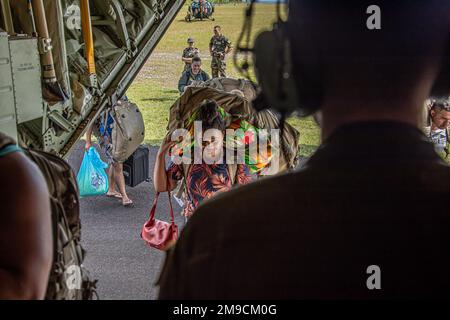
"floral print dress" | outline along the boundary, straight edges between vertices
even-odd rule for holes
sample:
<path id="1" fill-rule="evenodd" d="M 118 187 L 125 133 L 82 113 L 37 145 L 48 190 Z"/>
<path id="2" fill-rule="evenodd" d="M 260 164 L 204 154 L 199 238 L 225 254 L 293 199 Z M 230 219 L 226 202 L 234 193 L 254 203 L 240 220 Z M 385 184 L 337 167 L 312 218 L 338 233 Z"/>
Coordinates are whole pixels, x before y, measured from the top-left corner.
<path id="1" fill-rule="evenodd" d="M 232 186 L 232 182 L 227 164 L 207 164 L 204 163 L 200 164 L 192 164 L 186 177 L 187 195 L 185 201 L 185 207 L 183 213 L 184 216 L 189 217 L 193 214 L 196 208 L 206 199 L 213 197 L 216 193 L 229 191 Z M 247 165 L 237 165 L 235 184 L 247 184 L 252 180 Z M 183 166 L 171 162 L 167 171 L 168 177 L 179 182 L 184 177 Z"/>

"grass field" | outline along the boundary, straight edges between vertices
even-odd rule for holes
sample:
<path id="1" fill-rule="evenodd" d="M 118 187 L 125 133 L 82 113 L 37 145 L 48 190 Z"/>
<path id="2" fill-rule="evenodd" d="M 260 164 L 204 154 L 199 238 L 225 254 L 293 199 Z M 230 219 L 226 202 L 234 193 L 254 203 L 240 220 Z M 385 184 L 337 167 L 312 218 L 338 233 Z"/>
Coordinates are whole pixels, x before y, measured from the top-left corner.
<path id="1" fill-rule="evenodd" d="M 187 37 L 193 37 L 196 41 L 195 45 L 199 48 L 204 70 L 210 74 L 210 59 L 208 47 L 214 25 L 221 25 L 223 32 L 235 46 L 240 33 L 244 19 L 245 4 L 216 6 L 215 21 L 195 21 L 188 23 L 184 21 L 188 6 L 182 9 L 168 30 L 128 91 L 128 97 L 138 104 L 143 113 L 146 125 L 146 133 L 145 142 L 151 144 L 159 144 L 165 134 L 168 118 L 168 111 L 173 102 L 179 97 L 177 83 L 183 68 L 181 60 L 181 54 L 186 45 Z M 320 142 L 320 135 L 319 130 L 311 118 L 303 119 L 293 118 L 288 121 L 301 132 L 301 148 L 300 152 L 302 156 L 308 156 L 313 152 Z M 252 39 L 260 32 L 271 28 L 276 17 L 274 4 L 260 4 L 256 6 Z M 241 78 L 234 67 L 231 55 L 227 60 L 227 73 L 229 77 Z"/>

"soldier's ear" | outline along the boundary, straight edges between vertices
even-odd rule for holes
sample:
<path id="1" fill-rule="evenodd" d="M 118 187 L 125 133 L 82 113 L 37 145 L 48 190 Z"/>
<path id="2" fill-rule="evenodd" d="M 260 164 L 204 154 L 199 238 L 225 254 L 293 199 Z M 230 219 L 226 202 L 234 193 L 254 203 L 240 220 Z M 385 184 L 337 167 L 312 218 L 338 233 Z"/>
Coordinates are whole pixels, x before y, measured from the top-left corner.
<path id="1" fill-rule="evenodd" d="M 306 41 L 302 42 L 301 37 L 301 29 L 292 34 L 296 34 L 295 41 L 303 44 L 301 52 L 293 52 L 289 35 L 288 23 L 279 22 L 274 27 L 273 31 L 261 33 L 255 41 L 254 50 L 255 66 L 257 78 L 262 91 L 253 103 L 256 109 L 272 108 L 286 115 L 295 111 L 301 116 L 306 116 L 314 113 L 318 110 L 322 100 L 322 88 L 319 70 L 318 69 L 319 64 L 318 55 L 311 44 Z M 295 66 L 293 59 L 294 54 L 296 57 Z"/>
<path id="2" fill-rule="evenodd" d="M 447 41 L 442 64 L 439 74 L 433 86 L 431 93 L 431 97 L 436 98 L 443 98 L 447 99 L 450 94 L 450 34 L 447 38 Z"/>

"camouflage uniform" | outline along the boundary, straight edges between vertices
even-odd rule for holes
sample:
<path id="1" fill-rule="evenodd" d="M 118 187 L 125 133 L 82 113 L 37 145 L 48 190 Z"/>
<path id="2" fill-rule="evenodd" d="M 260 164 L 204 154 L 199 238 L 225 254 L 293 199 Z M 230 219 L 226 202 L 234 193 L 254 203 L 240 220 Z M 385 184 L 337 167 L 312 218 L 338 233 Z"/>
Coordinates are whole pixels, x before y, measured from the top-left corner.
<path id="1" fill-rule="evenodd" d="M 198 56 L 198 52 L 199 52 L 198 48 L 192 47 L 188 47 L 183 50 L 182 58 L 193 58 L 196 56 Z M 184 71 L 189 70 L 191 66 L 191 64 L 186 62 L 185 65 L 183 72 Z"/>
<path id="2" fill-rule="evenodd" d="M 225 56 L 225 52 L 227 47 L 232 48 L 231 43 L 225 36 L 221 35 L 219 36 L 213 36 L 210 41 L 210 49 L 212 53 L 212 60 L 211 65 L 212 73 L 212 77 L 216 79 L 219 75 L 222 77 L 227 77 L 225 72 L 226 68 Z"/>

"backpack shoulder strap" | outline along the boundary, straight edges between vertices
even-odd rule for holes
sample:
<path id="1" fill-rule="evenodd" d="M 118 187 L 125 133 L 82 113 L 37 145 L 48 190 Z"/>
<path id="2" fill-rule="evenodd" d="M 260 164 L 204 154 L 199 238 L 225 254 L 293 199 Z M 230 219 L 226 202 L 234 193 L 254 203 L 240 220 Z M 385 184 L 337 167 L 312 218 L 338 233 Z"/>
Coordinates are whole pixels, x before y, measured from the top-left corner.
<path id="1" fill-rule="evenodd" d="M 5 134 L 0 132 L 0 157 L 1 157 L 5 156 L 14 152 L 22 151 L 20 147 L 18 147 L 14 139 L 13 139 Z"/>
<path id="2" fill-rule="evenodd" d="M 16 144 L 16 141 L 12 138 L 5 134 L 1 132 L 0 133 L 0 149 L 1 149 L 7 146 L 7 145 Z"/>

